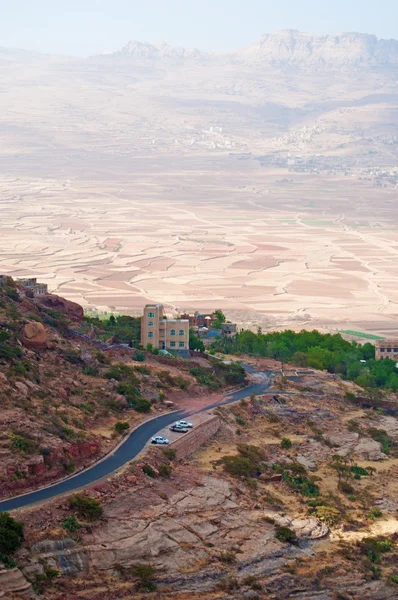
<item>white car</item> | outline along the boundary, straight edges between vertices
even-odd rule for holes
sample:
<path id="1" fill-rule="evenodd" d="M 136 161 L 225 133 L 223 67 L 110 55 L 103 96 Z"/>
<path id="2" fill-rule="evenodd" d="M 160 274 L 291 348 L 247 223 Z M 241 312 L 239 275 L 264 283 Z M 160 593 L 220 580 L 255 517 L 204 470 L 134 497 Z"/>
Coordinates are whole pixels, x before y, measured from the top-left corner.
<path id="1" fill-rule="evenodd" d="M 151 439 L 151 443 L 156 444 L 165 444 L 165 445 L 169 444 L 169 440 L 167 438 L 160 436 L 156 436 Z"/>
<path id="2" fill-rule="evenodd" d="M 175 423 L 175 425 L 179 427 L 188 428 L 193 428 L 193 424 L 189 422 L 182 420 Z"/>

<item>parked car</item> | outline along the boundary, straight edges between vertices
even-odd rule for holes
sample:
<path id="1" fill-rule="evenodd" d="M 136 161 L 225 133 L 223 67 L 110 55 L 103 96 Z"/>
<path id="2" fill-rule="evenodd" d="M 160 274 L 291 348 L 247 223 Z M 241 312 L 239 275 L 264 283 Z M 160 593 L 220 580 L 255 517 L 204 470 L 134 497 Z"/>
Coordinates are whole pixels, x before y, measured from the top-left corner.
<path id="1" fill-rule="evenodd" d="M 162 436 L 156 436 L 151 439 L 151 443 L 156 444 L 169 444 L 169 440 L 166 438 Z"/>
<path id="2" fill-rule="evenodd" d="M 178 424 L 174 424 L 170 426 L 170 430 L 173 431 L 182 433 L 186 433 L 190 430 L 188 428 Z"/>
<path id="3" fill-rule="evenodd" d="M 183 420 L 176 422 L 175 426 L 176 425 L 184 427 L 193 428 L 193 423 L 188 422 Z"/>

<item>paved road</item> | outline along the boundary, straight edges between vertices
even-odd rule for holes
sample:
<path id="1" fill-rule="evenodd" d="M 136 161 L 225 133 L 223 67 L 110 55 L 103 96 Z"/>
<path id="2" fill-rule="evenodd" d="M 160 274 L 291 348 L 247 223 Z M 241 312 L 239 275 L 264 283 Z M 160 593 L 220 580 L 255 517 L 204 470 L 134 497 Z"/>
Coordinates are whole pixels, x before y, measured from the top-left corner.
<path id="1" fill-rule="evenodd" d="M 109 455 L 104 459 L 90 468 L 67 479 L 38 490 L 0 502 L 0 512 L 9 511 L 43 501 L 64 493 L 73 491 L 86 486 L 112 473 L 127 462 L 135 458 L 144 447 L 150 438 L 162 429 L 176 420 L 193 415 L 187 411 L 178 411 L 163 415 L 144 423 L 132 432 L 113 454 Z M 207 407 L 200 412 L 206 411 L 217 406 L 228 404 L 249 396 L 253 394 L 259 394 L 265 391 L 270 383 L 266 374 L 260 373 L 258 382 L 227 395 L 222 401 Z M 256 373 L 253 368 L 244 366 L 249 373 Z"/>

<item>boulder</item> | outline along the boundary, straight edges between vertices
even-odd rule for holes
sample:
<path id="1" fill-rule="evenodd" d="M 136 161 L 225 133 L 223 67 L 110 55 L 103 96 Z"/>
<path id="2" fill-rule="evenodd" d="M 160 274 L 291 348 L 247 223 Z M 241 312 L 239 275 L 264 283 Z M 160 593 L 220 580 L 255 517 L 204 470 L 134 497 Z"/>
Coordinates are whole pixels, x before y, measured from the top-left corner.
<path id="1" fill-rule="evenodd" d="M 387 455 L 382 452 L 381 449 L 380 443 L 372 439 L 366 438 L 362 438 L 355 448 L 355 453 L 360 459 L 372 461 L 378 461 L 388 459 Z"/>
<path id="2" fill-rule="evenodd" d="M 47 348 L 47 333 L 42 323 L 34 321 L 31 321 L 24 325 L 21 332 L 21 340 L 24 346 L 37 350 L 43 349 Z"/>
<path id="3" fill-rule="evenodd" d="M 15 385 L 15 387 L 19 393 L 20 392 L 24 397 L 27 397 L 29 392 L 28 388 L 24 383 L 20 382 L 16 382 Z"/>

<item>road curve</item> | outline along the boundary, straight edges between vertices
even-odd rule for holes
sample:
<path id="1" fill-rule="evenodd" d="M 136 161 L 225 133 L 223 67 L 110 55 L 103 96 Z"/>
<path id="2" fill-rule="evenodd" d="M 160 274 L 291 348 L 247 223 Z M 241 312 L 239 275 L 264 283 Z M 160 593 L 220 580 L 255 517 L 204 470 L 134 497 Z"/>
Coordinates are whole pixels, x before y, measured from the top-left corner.
<path id="1" fill-rule="evenodd" d="M 0 512 L 10 511 L 52 498 L 59 495 L 79 489 L 109 475 L 122 466 L 136 457 L 152 436 L 171 423 L 183 417 L 191 417 L 195 414 L 187 411 L 178 411 L 160 416 L 144 423 L 134 430 L 117 449 L 114 453 L 110 454 L 100 462 L 81 472 L 57 483 L 52 484 L 41 489 L 8 499 L 0 502 Z M 269 381 L 266 375 L 259 373 L 259 382 L 233 392 L 226 396 L 219 402 L 200 411 L 203 412 L 215 407 L 231 403 L 254 394 L 260 394 L 268 388 Z M 254 369 L 244 366 L 249 373 L 255 373 Z"/>

